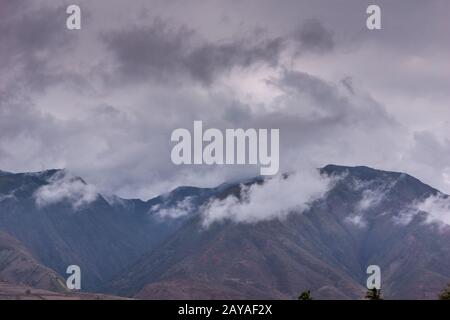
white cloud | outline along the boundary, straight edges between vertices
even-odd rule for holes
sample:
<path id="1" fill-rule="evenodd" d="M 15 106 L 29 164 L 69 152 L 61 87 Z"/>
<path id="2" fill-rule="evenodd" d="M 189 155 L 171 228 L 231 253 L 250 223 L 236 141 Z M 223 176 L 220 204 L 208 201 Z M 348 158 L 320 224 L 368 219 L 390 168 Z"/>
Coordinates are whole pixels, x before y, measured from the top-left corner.
<path id="1" fill-rule="evenodd" d="M 416 205 L 416 210 L 428 213 L 426 219 L 426 223 L 436 223 L 450 226 L 450 198 L 441 194 L 435 195 L 429 197 L 422 202 L 421 202 Z"/>
<path id="2" fill-rule="evenodd" d="M 365 190 L 363 193 L 362 199 L 357 203 L 357 209 L 361 211 L 365 211 L 375 206 L 380 203 L 383 198 L 384 194 L 385 193 L 378 191 L 380 190 Z"/>
<path id="3" fill-rule="evenodd" d="M 367 226 L 367 222 L 364 217 L 362 213 L 356 213 L 358 214 L 351 215 L 345 218 L 345 221 L 354 225 L 357 227 L 361 228 L 365 228 Z"/>
<path id="4" fill-rule="evenodd" d="M 65 201 L 68 201 L 74 209 L 77 209 L 84 205 L 91 203 L 97 199 L 99 195 L 97 192 L 95 187 L 87 184 L 79 178 L 70 175 L 64 171 L 59 171 L 48 180 L 49 184 L 41 187 L 33 194 L 38 207 L 43 207 Z"/>
<path id="5" fill-rule="evenodd" d="M 450 226 L 450 198 L 446 195 L 439 193 L 440 194 L 428 196 L 425 200 L 421 201 L 415 202 L 406 208 L 398 215 L 394 217 L 394 222 L 399 224 L 406 225 L 410 223 L 415 217 L 422 213 L 425 213 L 424 219 L 425 217 L 424 223 L 429 224 L 437 224 L 442 227 L 445 226 Z"/>
<path id="6" fill-rule="evenodd" d="M 367 225 L 366 213 L 381 204 L 383 200 L 385 200 L 386 196 L 393 187 L 394 187 L 398 180 L 388 181 L 384 181 L 379 185 L 380 181 L 362 181 L 358 179 L 354 179 L 351 183 L 351 187 L 354 192 L 361 192 L 361 199 L 355 204 L 354 208 L 354 212 L 345 218 L 345 221 L 354 225 L 360 228 L 366 227 Z M 403 178 L 402 174 L 399 179 Z"/>
<path id="7" fill-rule="evenodd" d="M 224 199 L 220 200 L 214 200 L 206 205 L 203 212 L 203 225 L 207 227 L 216 221 L 231 220 L 235 222 L 250 223 L 255 223 L 260 221 L 285 218 L 289 214 L 294 212 L 300 213 L 308 209 L 312 202 L 322 197 L 330 188 L 335 180 L 331 178 L 320 175 L 317 170 L 304 171 L 291 174 L 285 179 L 281 174 L 275 177 L 267 180 L 262 184 L 254 184 L 250 186 L 242 186 L 240 197 L 240 201 L 236 196 L 231 195 Z"/>
<path id="8" fill-rule="evenodd" d="M 395 224 L 402 225 L 404 226 L 409 224 L 417 213 L 418 212 L 410 209 L 412 208 L 409 208 L 402 211 L 397 215 L 393 217 L 393 221 Z"/>
<path id="9" fill-rule="evenodd" d="M 0 202 L 2 202 L 9 199 L 13 199 L 15 200 L 16 198 L 14 194 L 14 192 L 11 193 L 2 195 L 0 195 Z"/>
<path id="10" fill-rule="evenodd" d="M 151 209 L 151 211 L 156 211 L 158 216 L 162 218 L 179 218 L 186 215 L 190 213 L 193 209 L 192 201 L 193 197 L 187 197 L 181 201 L 177 202 L 178 203 L 174 206 L 166 207 L 160 209 L 161 205 L 154 205 Z"/>

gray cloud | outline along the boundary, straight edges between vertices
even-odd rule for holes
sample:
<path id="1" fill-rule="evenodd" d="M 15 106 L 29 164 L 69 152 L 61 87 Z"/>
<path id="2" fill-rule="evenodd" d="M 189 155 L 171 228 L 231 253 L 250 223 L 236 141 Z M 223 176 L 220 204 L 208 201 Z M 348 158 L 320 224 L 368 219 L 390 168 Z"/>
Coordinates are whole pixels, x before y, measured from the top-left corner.
<path id="1" fill-rule="evenodd" d="M 0 92 L 7 92 L 18 91 L 22 89 L 39 91 L 61 80 L 62 74 L 52 63 L 54 55 L 62 54 L 63 50 L 67 49 L 69 42 L 64 28 L 65 22 L 65 16 L 61 14 L 63 7 L 55 7 L 44 6 L 36 8 L 28 5 L 23 1 L 6 1 L 2 6 L 3 14 L 0 21 L 0 33 L 2 34 L 0 52 L 0 71 L 2 75 L 0 82 Z"/>
<path id="2" fill-rule="evenodd" d="M 211 83 L 214 77 L 235 67 L 242 68 L 246 68 L 259 63 L 271 66 L 276 66 L 279 62 L 279 56 L 283 48 L 284 39 L 280 38 L 270 39 L 257 40 L 255 44 L 253 39 L 245 39 L 216 45 L 212 44 L 205 44 L 193 50 L 187 58 L 187 67 L 193 77 L 198 79 L 204 83 Z"/>
<path id="3" fill-rule="evenodd" d="M 94 202 L 99 196 L 99 195 L 96 191 L 94 186 L 86 184 L 84 181 L 63 171 L 59 171 L 49 179 L 48 184 L 37 189 L 33 196 L 37 205 L 41 208 L 65 201 L 71 204 L 74 209 L 78 209 L 87 204 Z"/>
<path id="4" fill-rule="evenodd" d="M 103 38 L 108 48 L 116 58 L 118 65 L 117 70 L 126 77 L 126 80 L 147 80 L 151 79 L 167 81 L 179 77 L 187 76 L 205 85 L 209 85 L 216 77 L 228 72 L 234 68 L 246 68 L 259 63 L 274 66 L 278 64 L 279 57 L 284 47 L 284 40 L 280 37 L 272 39 L 261 38 L 257 33 L 253 34 L 247 38 L 216 42 L 211 42 L 199 39 L 195 32 L 184 27 L 172 28 L 160 19 L 156 19 L 150 26 L 141 26 L 108 33 Z"/>
<path id="5" fill-rule="evenodd" d="M 9 171 L 24 171 L 66 167 L 103 189 L 120 195 L 146 198 L 182 184 L 211 186 L 229 179 L 257 174 L 255 166 L 221 167 L 177 167 L 170 163 L 170 132 L 178 127 L 191 128 L 193 120 L 203 120 L 205 127 L 228 128 L 281 128 L 281 171 L 322 166 L 329 163 L 362 164 L 392 170 L 405 171 L 444 191 L 450 191 L 450 167 L 447 163 L 450 114 L 448 110 L 450 75 L 447 71 L 450 45 L 442 36 L 447 24 L 448 1 L 379 1 L 383 11 L 383 30 L 376 32 L 365 31 L 365 1 L 292 1 L 281 4 L 277 1 L 261 0 L 204 2 L 154 1 L 80 1 L 84 18 L 81 32 L 66 32 L 64 8 L 46 1 L 4 1 L 0 1 L 0 72 L 0 168 Z"/>
<path id="6" fill-rule="evenodd" d="M 335 46 L 335 43 L 333 38 L 333 34 L 328 30 L 317 20 L 309 20 L 302 24 L 298 29 L 293 32 L 292 37 L 297 43 L 298 47 L 298 53 L 306 52 L 323 53 L 329 52 L 333 50 Z"/>

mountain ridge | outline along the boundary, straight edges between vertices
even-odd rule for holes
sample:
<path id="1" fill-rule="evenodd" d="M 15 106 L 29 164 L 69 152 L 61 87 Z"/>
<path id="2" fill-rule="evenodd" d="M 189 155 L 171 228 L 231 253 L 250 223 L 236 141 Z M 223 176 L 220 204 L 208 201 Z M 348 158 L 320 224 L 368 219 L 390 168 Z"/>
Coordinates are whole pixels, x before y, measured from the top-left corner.
<path id="1" fill-rule="evenodd" d="M 321 171 L 343 176 L 325 199 L 304 214 L 292 214 L 284 221 L 264 221 L 248 226 L 231 222 L 223 222 L 207 230 L 201 230 L 198 216 L 192 218 L 189 223 L 161 246 L 142 258 L 113 283 L 111 290 L 115 293 L 153 299 L 172 297 L 176 299 L 189 297 L 189 292 L 195 298 L 208 299 L 221 295 L 208 285 L 213 282 L 221 293 L 240 299 L 294 298 L 302 290 L 310 289 L 317 298 L 335 298 L 356 299 L 363 296 L 367 265 L 380 263 L 387 271 L 386 295 L 390 298 L 432 298 L 450 277 L 448 270 L 443 277 L 436 273 L 425 287 L 433 287 L 421 293 L 408 293 L 405 284 L 400 281 L 403 268 L 393 267 L 397 262 L 397 254 L 401 259 L 402 253 L 400 247 L 424 256 L 423 260 L 435 259 L 416 247 L 404 248 L 402 236 L 417 237 L 414 232 L 417 227 L 428 246 L 444 248 L 445 253 L 444 266 L 450 261 L 449 252 L 445 251 L 445 242 L 449 240 L 448 233 L 436 243 L 426 226 L 417 221 L 406 229 L 394 224 L 392 219 L 405 204 L 434 195 L 438 191 L 408 175 L 397 172 L 389 172 L 363 167 L 326 166 Z M 355 191 L 351 188 L 354 177 L 363 178 L 378 188 L 385 182 L 390 188 L 385 200 L 385 207 L 367 214 L 367 227 L 360 228 L 348 222 L 349 213 L 354 209 L 349 204 L 357 204 L 361 199 L 354 201 Z M 414 270 L 416 276 L 433 274 L 426 270 L 435 268 L 428 262 L 423 262 L 425 271 L 405 260 L 409 269 Z M 365 190 L 360 190 L 358 195 L 362 198 Z M 184 289 L 180 293 L 175 293 L 177 287 Z M 235 284 L 226 279 L 238 279 Z M 225 266 L 210 261 L 221 261 Z M 282 268 L 286 270 L 284 275 L 279 273 Z M 240 244 L 230 249 L 232 243 Z M 316 274 L 317 269 L 322 270 L 322 274 Z M 274 269 L 272 260 L 277 261 Z M 269 234 L 271 245 L 267 244 Z M 342 174 L 350 169 L 350 174 Z M 337 283 L 330 279 L 340 279 Z M 250 263 L 251 269 L 245 271 Z M 213 259 L 208 252 L 214 253 Z M 245 257 L 239 252 L 246 252 Z M 437 284 L 441 279 L 443 284 Z M 391 252 L 390 245 L 395 253 Z M 292 260 L 293 255 L 298 257 Z"/>
<path id="2" fill-rule="evenodd" d="M 316 201 L 304 212 L 291 213 L 286 219 L 265 221 L 252 224 L 244 224 L 226 220 L 215 224 L 206 230 L 201 223 L 201 212 L 209 202 L 233 196 L 239 197 L 244 190 L 254 184 L 263 185 L 267 180 L 257 177 L 233 183 L 225 183 L 213 188 L 202 188 L 183 186 L 148 200 L 99 197 L 79 207 L 74 207 L 69 197 L 42 207 L 35 206 L 35 190 L 49 185 L 57 173 L 65 170 L 47 170 L 32 174 L 0 175 L 0 231 L 6 231 L 19 241 L 43 264 L 63 275 L 68 264 L 78 264 L 83 268 L 84 289 L 148 299 L 169 298 L 237 298 L 292 299 L 302 290 L 310 289 L 317 298 L 357 299 L 363 294 L 366 275 L 365 268 L 369 264 L 381 264 L 383 272 L 384 290 L 388 298 L 432 298 L 445 281 L 450 281 L 450 274 L 446 271 L 450 263 L 450 253 L 445 245 L 450 239 L 447 231 L 433 234 L 431 225 L 425 224 L 424 214 L 417 214 L 404 226 L 395 223 L 405 209 L 413 203 L 441 193 L 408 174 L 374 169 L 364 166 L 348 166 L 328 165 L 318 169 L 322 175 L 339 177 L 323 199 Z M 172 209 L 183 210 L 181 214 L 168 216 Z M 411 293 L 416 286 L 422 288 L 420 293 Z M 419 262 L 413 263 L 413 257 L 420 257 Z"/>

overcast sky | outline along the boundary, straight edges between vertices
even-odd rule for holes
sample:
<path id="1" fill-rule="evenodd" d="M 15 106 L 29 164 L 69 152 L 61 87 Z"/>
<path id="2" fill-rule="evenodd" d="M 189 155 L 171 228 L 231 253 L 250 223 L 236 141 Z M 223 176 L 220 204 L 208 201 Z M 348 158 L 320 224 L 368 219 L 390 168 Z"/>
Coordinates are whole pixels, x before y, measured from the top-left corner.
<path id="1" fill-rule="evenodd" d="M 330 163 L 346 165 L 365 165 L 387 170 L 405 171 L 445 192 L 450 192 L 450 23 L 448 18 L 450 0 L 420 0 L 373 1 L 351 0 L 322 1 L 228 0 L 100 1 L 0 0 L 0 169 L 13 172 L 36 171 L 52 168 L 66 168 L 107 192 L 146 199 L 180 185 L 213 186 L 227 180 L 256 175 L 260 172 L 256 166 L 174 166 L 170 160 L 170 133 L 177 128 L 192 128 L 193 120 L 203 120 L 204 127 L 227 128 L 280 128 L 280 171 L 323 166 Z M 66 5 L 79 4 L 82 11 L 82 29 L 75 31 L 65 29 Z M 366 27 L 366 9 L 369 4 L 379 4 L 382 11 L 382 30 L 369 31 Z"/>

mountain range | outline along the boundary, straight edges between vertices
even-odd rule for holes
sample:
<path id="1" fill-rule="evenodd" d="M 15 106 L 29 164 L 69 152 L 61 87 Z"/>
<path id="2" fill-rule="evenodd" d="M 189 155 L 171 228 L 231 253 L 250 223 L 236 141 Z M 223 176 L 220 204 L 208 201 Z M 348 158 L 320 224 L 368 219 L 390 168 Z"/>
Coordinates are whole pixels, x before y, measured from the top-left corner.
<path id="1" fill-rule="evenodd" d="M 268 182 L 260 177 L 249 180 L 223 184 L 214 188 L 181 187 L 147 201 L 101 195 L 81 178 L 61 169 L 32 173 L 12 173 L 0 171 L 0 298 L 8 296 L 6 292 L 41 290 L 50 298 L 106 298 L 115 296 L 143 299 L 295 299 L 301 291 L 308 290 L 318 299 L 360 299 L 364 297 L 368 265 L 379 265 L 382 272 L 382 294 L 387 299 L 434 299 L 450 280 L 450 227 L 444 222 L 429 218 L 434 214 L 417 205 L 433 198 L 446 199 L 446 195 L 405 173 L 383 171 L 362 166 L 356 167 L 329 165 L 319 170 L 320 175 L 333 180 L 323 196 L 313 199 L 303 210 L 292 208 L 286 216 L 249 222 L 226 219 L 204 226 L 203 211 L 214 201 L 232 198 L 245 202 L 245 192 L 254 185 L 262 186 Z M 79 265 L 82 271 L 82 291 L 97 293 L 69 293 L 65 286 L 66 268 L 70 265 Z"/>

